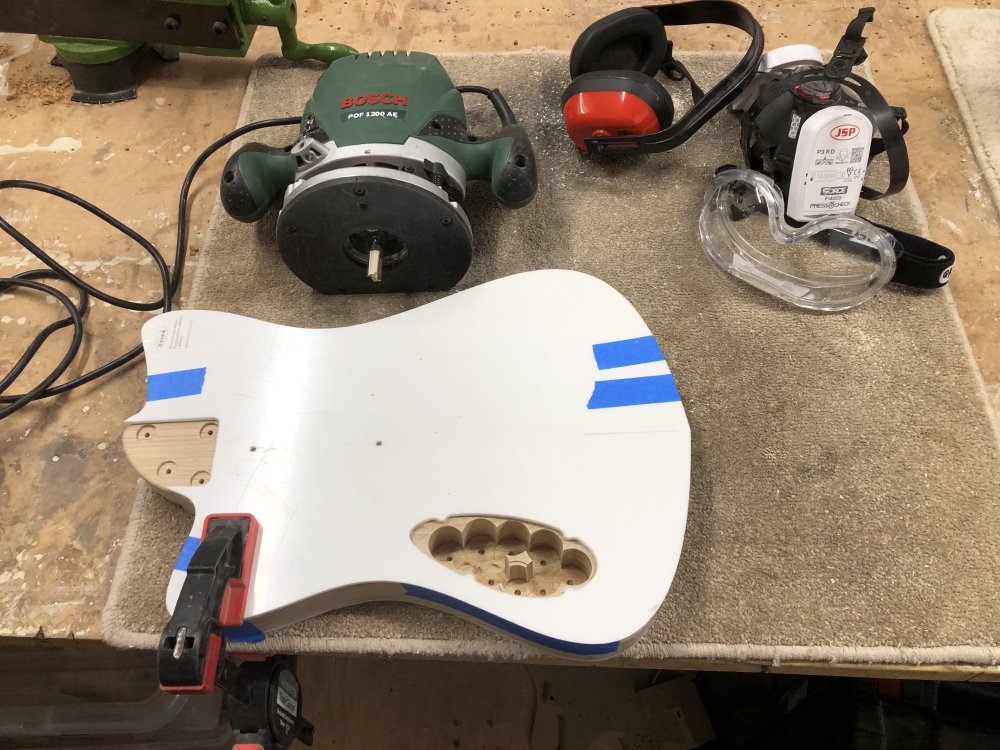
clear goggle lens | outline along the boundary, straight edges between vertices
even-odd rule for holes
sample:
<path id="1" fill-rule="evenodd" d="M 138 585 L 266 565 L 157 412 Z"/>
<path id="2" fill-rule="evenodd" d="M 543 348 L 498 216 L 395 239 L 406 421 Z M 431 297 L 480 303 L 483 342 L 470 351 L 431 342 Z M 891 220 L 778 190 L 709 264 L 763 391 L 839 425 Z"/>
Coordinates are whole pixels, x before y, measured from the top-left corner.
<path id="1" fill-rule="evenodd" d="M 731 274 L 762 290 L 802 308 L 826 312 L 847 310 L 868 300 L 892 278 L 896 268 L 897 243 L 891 234 L 854 215 L 830 216 L 813 220 L 799 227 L 790 226 L 785 220 L 785 205 L 780 191 L 771 179 L 757 172 L 744 169 L 729 169 L 716 174 L 706 193 L 699 224 L 703 246 L 715 262 Z"/>

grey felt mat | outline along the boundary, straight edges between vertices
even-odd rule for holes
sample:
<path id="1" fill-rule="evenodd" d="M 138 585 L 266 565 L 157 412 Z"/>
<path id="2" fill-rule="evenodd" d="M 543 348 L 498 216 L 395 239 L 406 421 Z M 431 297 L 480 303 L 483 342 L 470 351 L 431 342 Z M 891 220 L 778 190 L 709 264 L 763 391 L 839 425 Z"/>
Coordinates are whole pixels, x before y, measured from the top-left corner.
<path id="1" fill-rule="evenodd" d="M 947 290 L 924 293 L 888 286 L 872 301 L 849 313 L 825 316 L 803 313 L 738 282 L 713 264 L 698 242 L 696 221 L 707 181 L 718 164 L 739 162 L 737 124 L 724 114 L 675 152 L 646 158 L 594 159 L 578 155 L 562 131 L 559 99 L 568 74 L 565 54 L 529 53 L 445 57 L 455 82 L 500 86 L 532 135 L 541 167 L 539 194 L 533 204 L 517 212 L 500 208 L 483 185 L 475 186 L 466 205 L 478 242 L 473 266 L 459 289 L 521 271 L 549 267 L 578 269 L 605 279 L 631 300 L 657 335 L 676 378 L 692 427 L 693 473 L 687 537 L 674 585 L 648 632 L 626 656 L 648 662 L 689 657 L 991 663 L 1000 658 L 1000 621 L 994 596 L 1000 582 L 1000 458 L 983 391 Z M 274 216 L 253 227 L 239 224 L 217 211 L 198 271 L 192 307 L 220 309 L 299 326 L 340 326 L 378 318 L 420 305 L 438 295 L 326 297 L 311 292 L 282 265 L 272 244 Z M 530 658 L 535 650 L 447 614 L 399 603 L 373 603 L 329 614 L 269 635 L 265 650 L 423 654 L 469 658 Z M 191 521 L 181 509 L 153 494 L 140 494 L 129 528 L 104 623 L 105 638 L 115 645 L 152 647 L 166 619 L 163 598 L 167 577 Z M 320 70 L 267 59 L 251 78 L 243 120 L 300 113 Z M 863 208 L 875 220 L 917 231 L 922 223 L 912 192 Z M 686 56 L 698 81 L 717 81 L 733 63 L 727 56 Z M 491 110 L 472 100 L 473 120 L 480 131 L 494 126 Z M 292 141 L 295 130 L 269 135 L 275 145 Z"/>

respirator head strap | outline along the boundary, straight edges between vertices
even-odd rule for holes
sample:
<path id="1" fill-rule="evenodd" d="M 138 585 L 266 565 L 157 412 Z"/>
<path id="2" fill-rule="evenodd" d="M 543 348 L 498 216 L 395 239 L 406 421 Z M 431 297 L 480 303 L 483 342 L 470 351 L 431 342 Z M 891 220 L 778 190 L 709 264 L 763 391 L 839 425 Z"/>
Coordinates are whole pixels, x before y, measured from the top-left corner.
<path id="1" fill-rule="evenodd" d="M 764 103 L 758 98 L 745 110 L 741 119 L 741 147 L 747 166 L 751 169 L 766 173 L 770 171 L 768 162 L 773 161 L 775 151 L 787 138 L 787 124 L 793 108 L 793 96 L 790 90 L 786 90 L 776 97 Z"/>
<path id="2" fill-rule="evenodd" d="M 826 75 L 832 79 L 843 79 L 852 71 L 853 67 L 864 62 L 867 58 L 867 54 L 864 49 L 866 38 L 861 35 L 865 25 L 873 20 L 875 9 L 870 6 L 859 10 L 858 15 L 849 25 L 847 30 L 839 42 L 831 59 L 825 67 Z"/>
<path id="3" fill-rule="evenodd" d="M 873 147 L 870 159 L 882 151 L 886 154 L 889 167 L 889 183 L 884 192 L 868 187 L 862 188 L 861 197 L 870 200 L 876 200 L 899 192 L 907 184 L 909 173 L 908 153 L 903 136 L 908 129 L 908 124 L 905 118 L 899 121 L 897 110 L 889 105 L 879 91 L 868 81 L 852 74 L 840 82 L 846 87 L 856 92 L 866 106 L 868 115 L 878 132 L 881 140 L 878 153 Z"/>

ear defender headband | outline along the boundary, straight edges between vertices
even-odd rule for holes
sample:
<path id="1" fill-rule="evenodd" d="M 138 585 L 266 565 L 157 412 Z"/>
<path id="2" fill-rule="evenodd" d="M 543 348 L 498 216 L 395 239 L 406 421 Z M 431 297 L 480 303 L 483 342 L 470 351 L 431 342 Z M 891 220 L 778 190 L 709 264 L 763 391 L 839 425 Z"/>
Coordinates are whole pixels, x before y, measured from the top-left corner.
<path id="1" fill-rule="evenodd" d="M 572 81 L 562 96 L 563 115 L 568 134 L 582 151 L 596 152 L 612 149 L 628 149 L 646 153 L 670 150 L 684 143 L 713 116 L 732 102 L 755 75 L 764 50 L 764 35 L 759 23 L 742 5 L 726 0 L 695 0 L 691 2 L 624 9 L 599 20 L 586 29 L 574 44 L 570 62 Z M 683 65 L 672 58 L 672 42 L 668 40 L 664 26 L 719 24 L 739 28 L 751 37 L 750 46 L 737 67 L 707 93 L 701 92 Z M 673 80 L 687 79 L 692 86 L 693 106 L 674 124 L 674 108 L 670 93 L 653 77 L 659 69 Z"/>

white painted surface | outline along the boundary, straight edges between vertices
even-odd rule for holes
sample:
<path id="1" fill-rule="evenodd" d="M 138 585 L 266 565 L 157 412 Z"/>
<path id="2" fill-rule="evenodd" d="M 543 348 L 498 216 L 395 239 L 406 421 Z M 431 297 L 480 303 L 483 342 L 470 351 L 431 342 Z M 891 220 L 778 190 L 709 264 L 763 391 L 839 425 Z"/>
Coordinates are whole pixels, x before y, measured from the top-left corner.
<path id="1" fill-rule="evenodd" d="M 191 534 L 198 536 L 206 514 L 249 512 L 262 524 L 261 547 L 246 617 L 267 631 L 366 598 L 408 598 L 401 587 L 375 584 L 391 582 L 420 586 L 452 597 L 541 636 L 575 644 L 632 643 L 657 611 L 673 578 L 685 529 L 690 473 L 690 432 L 680 401 L 602 409 L 586 408 L 596 381 L 669 373 L 664 360 L 599 371 L 592 345 L 651 335 L 648 328 L 625 298 L 600 280 L 573 271 L 540 271 L 504 278 L 384 320 L 338 329 L 300 330 L 213 311 L 177 311 L 149 320 L 142 330 L 149 374 L 206 367 L 205 387 L 199 395 L 149 402 L 129 423 L 215 418 L 220 424 L 211 481 L 205 486 L 178 488 L 197 513 Z M 598 560 L 595 577 L 585 585 L 556 598 L 515 597 L 484 586 L 427 558 L 408 538 L 412 529 L 425 520 L 475 514 L 520 518 L 548 525 L 587 544 Z M 167 596 L 172 608 L 184 576 L 176 571 Z"/>

